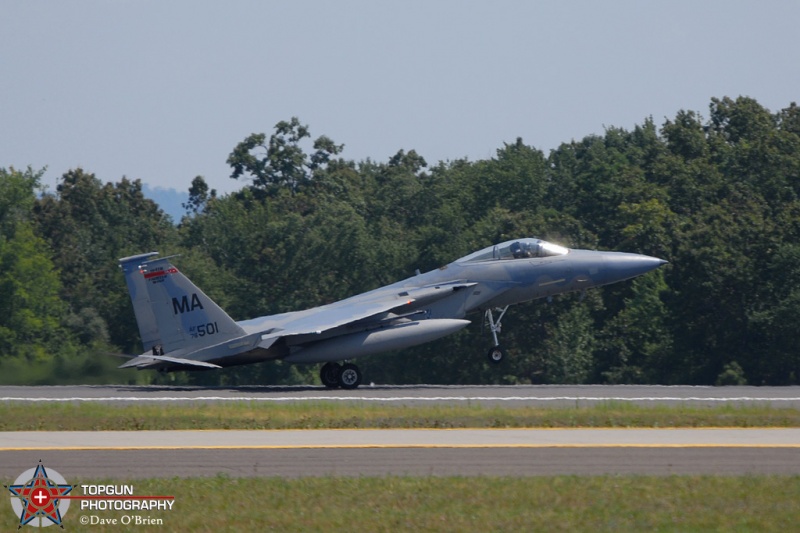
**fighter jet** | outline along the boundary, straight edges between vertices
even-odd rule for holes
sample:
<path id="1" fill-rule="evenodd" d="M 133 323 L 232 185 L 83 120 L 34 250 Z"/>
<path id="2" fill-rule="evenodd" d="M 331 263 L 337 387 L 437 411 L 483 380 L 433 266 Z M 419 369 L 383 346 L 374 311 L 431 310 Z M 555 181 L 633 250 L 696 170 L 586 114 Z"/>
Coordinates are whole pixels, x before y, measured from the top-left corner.
<path id="1" fill-rule="evenodd" d="M 320 379 L 327 388 L 357 389 L 362 380 L 362 372 L 350 361 L 359 357 L 412 347 L 456 332 L 470 324 L 469 315 L 483 316 L 494 342 L 488 353 L 489 360 L 497 365 L 505 358 L 498 335 L 501 331 L 501 321 L 511 305 L 569 292 L 582 291 L 636 277 L 659 267 L 667 261 L 645 255 L 617 252 L 571 249 L 536 238 L 520 238 L 487 247 L 430 272 L 419 273 L 405 280 L 327 305 L 236 322 L 174 266 L 171 257 L 153 258 L 159 254 L 154 252 L 119 259 L 129 291 L 145 352 L 120 366 L 164 371 L 218 368 L 274 360 L 297 364 L 321 364 Z"/>

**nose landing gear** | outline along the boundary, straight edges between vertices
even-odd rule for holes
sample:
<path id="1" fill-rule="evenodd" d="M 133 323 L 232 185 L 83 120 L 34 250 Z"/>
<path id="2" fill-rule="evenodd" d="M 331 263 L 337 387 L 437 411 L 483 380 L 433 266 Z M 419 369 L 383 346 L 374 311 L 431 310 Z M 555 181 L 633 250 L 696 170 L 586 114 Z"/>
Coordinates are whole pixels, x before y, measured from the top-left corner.
<path id="1" fill-rule="evenodd" d="M 502 327 L 501 321 L 509 307 L 508 305 L 502 308 L 488 309 L 485 312 L 485 319 L 489 326 L 493 337 L 494 345 L 489 351 L 487 355 L 489 360 L 492 364 L 497 364 L 501 363 L 505 355 L 504 351 L 499 344 L 498 335 L 501 331 Z M 499 312 L 500 313 L 496 321 L 494 318 L 493 311 Z"/>
<path id="2" fill-rule="evenodd" d="M 497 364 L 501 363 L 505 355 L 505 353 L 500 346 L 496 346 L 489 349 L 488 356 L 489 361 L 493 364 Z"/>

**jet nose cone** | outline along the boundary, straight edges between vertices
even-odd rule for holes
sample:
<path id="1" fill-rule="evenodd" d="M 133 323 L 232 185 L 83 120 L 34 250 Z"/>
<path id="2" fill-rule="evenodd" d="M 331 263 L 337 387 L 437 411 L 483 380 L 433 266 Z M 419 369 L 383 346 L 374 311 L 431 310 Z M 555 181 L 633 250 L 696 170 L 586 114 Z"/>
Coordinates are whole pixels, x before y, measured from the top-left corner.
<path id="1" fill-rule="evenodd" d="M 607 276 L 606 277 L 606 282 L 611 283 L 636 277 L 655 269 L 667 263 L 667 261 L 654 257 L 639 254 L 621 253 L 608 254 L 604 257 Z"/>

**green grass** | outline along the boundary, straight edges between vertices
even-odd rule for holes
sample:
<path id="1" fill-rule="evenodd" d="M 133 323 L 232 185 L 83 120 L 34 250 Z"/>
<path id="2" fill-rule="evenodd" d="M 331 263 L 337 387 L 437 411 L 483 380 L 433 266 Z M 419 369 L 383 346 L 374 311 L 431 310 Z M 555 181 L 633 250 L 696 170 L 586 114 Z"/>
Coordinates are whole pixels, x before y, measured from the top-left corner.
<path id="1" fill-rule="evenodd" d="M 367 402 L 338 403 L 325 401 L 302 403 L 278 404 L 262 402 L 243 401 L 239 402 L 154 404 L 52 403 L 36 404 L 7 402 L 0 405 L 0 431 L 47 430 L 129 430 L 204 429 L 301 429 L 334 428 L 436 428 L 609 427 L 800 427 L 800 409 L 725 405 L 709 407 L 661 406 L 643 407 L 621 402 L 611 402 L 587 407 L 537 408 L 528 406 L 514 407 L 506 406 L 496 407 L 478 404 L 411 406 L 378 404 Z"/>
<path id="2" fill-rule="evenodd" d="M 131 480 L 136 494 L 175 495 L 174 510 L 145 512 L 81 511 L 75 500 L 63 520 L 68 531 L 316 531 L 367 531 L 371 532 L 418 531 L 615 531 L 794 531 L 800 519 L 800 476 L 765 476 L 581 477 L 555 477 L 505 478 L 481 477 L 275 478 L 204 478 Z M 120 519 L 124 514 L 163 519 L 161 526 L 81 526 L 81 515 Z M 9 504 L 0 505 L 0 529 L 12 531 L 18 522 Z M 99 481 L 70 480 L 75 484 Z"/>
<path id="3" fill-rule="evenodd" d="M 412 477 L 231 478 L 222 477 L 109 481 L 114 484 L 134 484 L 136 494 L 175 495 L 173 512 L 145 512 L 81 511 L 76 500 L 65 517 L 65 530 L 75 531 L 319 531 L 639 531 L 792 531 L 800 521 L 800 476 L 702 476 Z M 800 427 L 800 413 L 797 409 L 725 405 L 709 407 L 665 406 L 642 407 L 626 403 L 612 402 L 589 407 L 533 408 L 472 404 L 421 406 L 324 402 L 281 404 L 245 401 L 220 403 L 131 404 L 73 403 L 5 403 L 0 406 L 0 430 L 73 430 L 346 428 L 575 427 Z M 163 519 L 162 525 L 80 525 L 81 515 L 120 519 L 124 515 Z M 0 530 L 14 530 L 18 521 L 9 504 L 0 505 Z M 102 481 L 69 479 L 75 485 Z"/>

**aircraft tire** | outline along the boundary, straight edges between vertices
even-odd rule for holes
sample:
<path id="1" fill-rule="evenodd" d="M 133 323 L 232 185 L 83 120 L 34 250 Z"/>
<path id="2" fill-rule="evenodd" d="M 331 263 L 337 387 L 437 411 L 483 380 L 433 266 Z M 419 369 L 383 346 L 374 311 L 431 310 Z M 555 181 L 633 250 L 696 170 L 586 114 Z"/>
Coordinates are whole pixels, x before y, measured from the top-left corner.
<path id="1" fill-rule="evenodd" d="M 320 378 L 323 385 L 328 388 L 337 388 L 339 385 L 339 375 L 341 371 L 341 368 L 339 364 L 334 362 L 327 362 L 320 368 Z"/>
<path id="2" fill-rule="evenodd" d="M 342 389 L 355 389 L 360 385 L 362 378 L 362 374 L 356 365 L 347 363 L 349 364 L 342 365 L 338 377 L 339 385 Z"/>
<path id="3" fill-rule="evenodd" d="M 496 365 L 501 363 L 505 355 L 504 350 L 499 346 L 495 346 L 490 349 L 487 355 L 490 362 Z"/>

